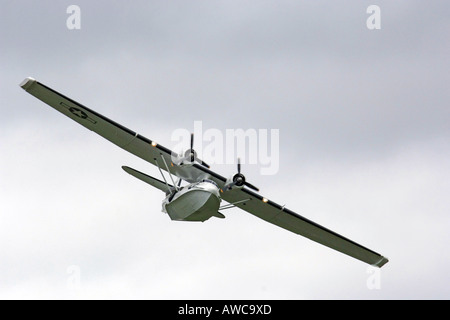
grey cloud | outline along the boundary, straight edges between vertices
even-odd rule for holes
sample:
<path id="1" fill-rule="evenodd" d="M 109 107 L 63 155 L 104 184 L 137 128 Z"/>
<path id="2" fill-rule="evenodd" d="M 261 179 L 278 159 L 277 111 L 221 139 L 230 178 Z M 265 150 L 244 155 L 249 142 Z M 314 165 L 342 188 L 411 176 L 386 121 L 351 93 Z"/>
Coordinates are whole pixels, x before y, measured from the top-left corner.
<path id="1" fill-rule="evenodd" d="M 377 1 L 382 11 L 382 30 L 369 31 L 365 25 L 368 1 L 138 1 L 133 2 L 77 1 L 82 13 L 82 30 L 70 31 L 66 27 L 68 1 L 15 1 L 2 4 L 0 15 L 0 96 L 2 145 L 1 168 L 1 297 L 24 296 L 68 297 L 66 266 L 78 263 L 84 273 L 84 297 L 121 297 L 121 290 L 131 297 L 196 297 L 327 298 L 351 297 L 376 298 L 448 298 L 448 293 L 435 274 L 445 277 L 449 262 L 445 249 L 448 204 L 449 102 L 449 4 L 437 1 Z M 124 175 L 119 166 L 127 164 L 157 176 L 158 171 L 78 126 L 19 89 L 18 84 L 25 76 L 31 76 L 129 128 L 170 147 L 170 134 L 179 127 L 191 130 L 195 120 L 202 120 L 204 129 L 251 128 L 280 128 L 280 173 L 272 177 L 261 177 L 254 166 L 244 166 L 247 178 L 262 189 L 265 195 L 320 223 L 387 254 L 392 260 L 383 271 L 383 290 L 369 292 L 365 286 L 366 269 L 300 237 L 296 237 L 245 214 L 231 212 L 224 223 L 212 222 L 199 225 L 174 224 L 159 212 L 161 195 Z M 233 167 L 214 167 L 223 175 L 231 174 Z M 86 199 L 71 209 L 72 196 Z M 358 289 L 349 289 L 348 283 L 357 283 Z M 422 293 L 412 290 L 420 282 Z"/>

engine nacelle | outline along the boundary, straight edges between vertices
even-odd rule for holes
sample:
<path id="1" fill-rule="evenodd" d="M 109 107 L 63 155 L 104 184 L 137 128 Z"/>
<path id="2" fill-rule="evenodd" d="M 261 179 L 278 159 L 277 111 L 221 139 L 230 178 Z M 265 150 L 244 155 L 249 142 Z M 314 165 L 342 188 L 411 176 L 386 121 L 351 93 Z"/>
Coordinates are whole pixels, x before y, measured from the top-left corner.
<path id="1" fill-rule="evenodd" d="M 245 185 L 245 176 L 243 175 L 244 174 L 238 173 L 233 176 L 227 179 L 224 190 L 230 190 L 235 187 L 236 187 L 240 189 Z"/>

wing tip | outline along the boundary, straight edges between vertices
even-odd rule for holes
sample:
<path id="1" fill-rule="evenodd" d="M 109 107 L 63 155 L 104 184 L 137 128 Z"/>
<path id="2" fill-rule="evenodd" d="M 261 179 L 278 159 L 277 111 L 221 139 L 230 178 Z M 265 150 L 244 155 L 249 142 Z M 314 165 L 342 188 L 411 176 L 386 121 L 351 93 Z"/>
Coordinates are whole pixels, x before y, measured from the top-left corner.
<path id="1" fill-rule="evenodd" d="M 386 264 L 388 262 L 389 262 L 388 258 L 387 258 L 383 256 L 382 255 L 381 259 L 376 262 L 377 263 L 375 263 L 371 265 L 379 268 L 380 268 Z"/>
<path id="2" fill-rule="evenodd" d="M 25 78 L 20 84 L 20 88 L 21 86 L 24 90 L 28 90 L 33 84 L 37 82 L 34 78 L 30 77 Z"/>
<path id="3" fill-rule="evenodd" d="M 122 169 L 126 172 L 131 175 L 134 170 L 133 169 L 129 167 L 124 165 L 123 167 L 122 165 Z"/>

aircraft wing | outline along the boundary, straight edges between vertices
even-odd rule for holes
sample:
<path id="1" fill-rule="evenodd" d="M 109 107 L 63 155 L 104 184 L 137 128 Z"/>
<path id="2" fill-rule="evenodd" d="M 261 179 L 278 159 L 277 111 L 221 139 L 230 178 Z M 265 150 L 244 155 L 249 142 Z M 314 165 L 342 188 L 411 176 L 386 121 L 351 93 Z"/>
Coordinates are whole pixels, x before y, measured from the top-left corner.
<path id="1" fill-rule="evenodd" d="M 88 129 L 93 131 L 120 147 L 137 156 L 189 182 L 194 182 L 204 178 L 213 179 L 223 190 L 227 179 L 204 166 L 196 163 L 186 167 L 163 165 L 171 163 L 172 151 L 158 144 L 90 109 L 31 78 L 26 78 L 20 85 L 24 90 Z M 222 198 L 230 203 L 240 202 L 236 206 L 268 222 L 317 242 L 372 265 L 381 267 L 388 262 L 387 258 L 312 221 L 272 201 L 265 198 L 244 186 L 242 189 L 234 188 L 221 194 Z M 123 168 L 127 172 L 144 181 L 151 184 L 164 191 L 162 181 L 157 180 L 130 168 Z"/>
<path id="2" fill-rule="evenodd" d="M 359 244 L 304 217 L 266 198 L 244 186 L 242 189 L 234 187 L 230 190 L 221 193 L 221 198 L 230 203 L 236 203 L 235 206 L 252 214 L 270 223 L 292 232 L 310 239 L 321 244 L 355 258 L 359 260 L 380 268 L 389 261 L 386 257 Z M 194 163 L 194 167 L 198 170 L 205 172 L 209 175 L 209 179 L 213 179 L 219 186 L 224 187 L 227 179 L 211 170 Z"/>
<path id="3" fill-rule="evenodd" d="M 158 166 L 162 169 L 178 176 L 189 182 L 193 182 L 204 177 L 205 173 L 197 171 L 198 175 L 194 175 L 190 170 L 170 165 L 172 160 L 172 151 L 119 124 L 110 119 L 50 88 L 32 78 L 27 78 L 19 85 L 26 91 L 71 119 L 90 130 L 95 132 L 106 139 L 127 151 L 153 164 Z M 164 162 L 164 160 L 167 165 L 167 170 Z"/>
<path id="4" fill-rule="evenodd" d="M 235 189 L 222 193 L 222 197 L 227 201 L 232 203 L 248 199 L 250 200 L 236 204 L 236 206 L 268 222 L 317 242 L 367 263 L 380 268 L 389 261 L 387 258 L 353 241 L 346 238 L 341 235 L 322 226 L 270 200 L 265 198 L 249 189 L 245 188 L 239 189 Z"/>

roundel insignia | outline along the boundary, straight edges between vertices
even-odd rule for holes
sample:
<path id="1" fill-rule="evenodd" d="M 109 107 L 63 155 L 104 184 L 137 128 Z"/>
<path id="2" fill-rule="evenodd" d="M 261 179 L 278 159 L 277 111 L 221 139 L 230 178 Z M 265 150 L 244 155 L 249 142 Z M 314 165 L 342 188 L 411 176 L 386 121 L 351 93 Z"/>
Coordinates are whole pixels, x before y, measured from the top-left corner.
<path id="1" fill-rule="evenodd" d="M 96 124 L 97 122 L 97 121 L 89 117 L 87 113 L 80 109 L 75 107 L 72 107 L 63 102 L 60 102 L 60 105 L 68 110 L 69 112 L 78 117 L 88 121 L 92 123 L 92 124 Z"/>
<path id="2" fill-rule="evenodd" d="M 76 116 L 80 117 L 81 118 L 86 119 L 88 118 L 87 114 L 83 111 L 79 109 L 72 107 L 71 108 L 70 106 L 69 111 Z"/>

